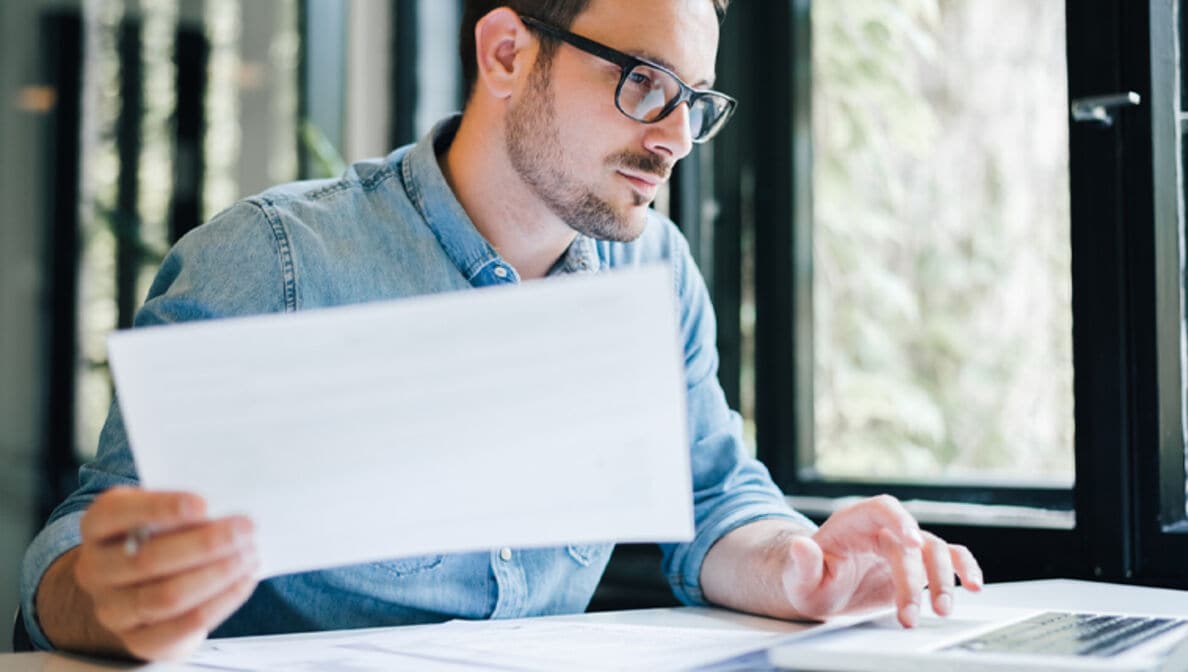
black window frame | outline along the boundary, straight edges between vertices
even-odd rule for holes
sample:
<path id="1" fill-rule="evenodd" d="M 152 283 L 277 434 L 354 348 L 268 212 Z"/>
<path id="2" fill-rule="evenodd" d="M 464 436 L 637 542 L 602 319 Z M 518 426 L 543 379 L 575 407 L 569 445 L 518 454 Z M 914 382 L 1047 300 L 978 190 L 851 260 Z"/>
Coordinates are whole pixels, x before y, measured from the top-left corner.
<path id="1" fill-rule="evenodd" d="M 1184 487 L 1183 400 L 1179 350 L 1184 279 L 1179 276 L 1179 223 L 1165 214 L 1168 171 L 1153 164 L 1151 133 L 1161 118 L 1151 103 L 1153 86 L 1166 86 L 1171 75 L 1152 69 L 1152 57 L 1167 52 L 1159 27 L 1179 23 L 1169 19 L 1180 0 L 1081 0 L 1066 2 L 1069 99 L 1122 91 L 1138 91 L 1144 103 L 1137 108 L 1115 110 L 1116 124 L 1108 126 L 1070 122 L 1070 179 L 1072 255 L 1076 482 L 1072 489 L 991 487 L 823 480 L 798 466 L 812 445 L 811 0 L 784 0 L 733 5 L 723 27 L 719 80 L 742 101 L 733 126 L 747 129 L 717 144 L 714 159 L 719 213 L 740 216 L 734 224 L 722 216 L 713 225 L 715 239 L 736 236 L 738 226 L 754 226 L 756 290 L 756 418 L 759 456 L 788 495 L 830 498 L 888 492 L 902 498 L 1071 511 L 1077 521 L 1068 528 L 986 522 L 928 526 L 948 538 L 978 550 L 991 580 L 1060 576 L 1179 586 L 1188 584 L 1188 536 L 1183 514 L 1184 496 L 1170 491 Z M 736 318 L 726 314 L 723 362 L 736 361 Z M 713 293 L 738 296 L 738 277 L 715 275 Z M 724 387 L 737 389 L 737 370 L 722 369 Z M 746 63 L 765 63 L 761 72 Z"/>
<path id="2" fill-rule="evenodd" d="M 1185 325 L 1185 279 L 1181 271 L 1184 237 L 1183 207 L 1188 198 L 1184 183 L 1183 135 L 1186 119 L 1182 88 L 1185 76 L 1183 56 L 1184 15 L 1181 0 L 1149 0 L 1146 20 L 1150 42 L 1146 53 L 1130 52 L 1125 67 L 1144 74 L 1149 84 L 1149 103 L 1143 116 L 1150 128 L 1129 128 L 1124 144 L 1146 150 L 1137 179 L 1150 180 L 1152 198 L 1142 201 L 1151 225 L 1131 227 L 1137 319 L 1130 324 L 1137 344 L 1135 363 L 1136 467 L 1135 572 L 1142 580 L 1159 585 L 1188 587 L 1188 454 L 1185 448 L 1185 385 L 1181 348 Z M 1176 144 L 1159 141 L 1169 135 L 1178 138 Z"/>

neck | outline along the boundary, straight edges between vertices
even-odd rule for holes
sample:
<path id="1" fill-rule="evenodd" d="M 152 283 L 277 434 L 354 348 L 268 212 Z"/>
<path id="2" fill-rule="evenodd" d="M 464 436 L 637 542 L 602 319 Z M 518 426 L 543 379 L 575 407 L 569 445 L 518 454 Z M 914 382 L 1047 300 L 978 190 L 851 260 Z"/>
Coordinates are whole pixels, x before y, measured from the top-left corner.
<path id="1" fill-rule="evenodd" d="M 507 156 L 503 137 L 475 124 L 465 113 L 454 139 L 444 157 L 438 159 L 447 182 L 478 231 L 517 272 L 524 279 L 542 278 L 565 252 L 576 237 L 576 232 L 549 210 L 516 172 Z"/>

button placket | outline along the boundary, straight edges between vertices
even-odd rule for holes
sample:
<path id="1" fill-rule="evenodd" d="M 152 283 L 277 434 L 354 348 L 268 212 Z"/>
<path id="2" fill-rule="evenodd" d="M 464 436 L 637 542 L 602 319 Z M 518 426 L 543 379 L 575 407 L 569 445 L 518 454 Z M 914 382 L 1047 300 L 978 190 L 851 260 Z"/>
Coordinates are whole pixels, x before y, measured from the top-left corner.
<path id="1" fill-rule="evenodd" d="M 527 600 L 527 579 L 523 567 L 518 563 L 512 561 L 514 555 L 510 547 L 504 547 L 496 551 L 491 551 L 491 569 L 495 578 L 498 592 L 494 611 L 490 618 L 513 618 L 523 616 Z"/>

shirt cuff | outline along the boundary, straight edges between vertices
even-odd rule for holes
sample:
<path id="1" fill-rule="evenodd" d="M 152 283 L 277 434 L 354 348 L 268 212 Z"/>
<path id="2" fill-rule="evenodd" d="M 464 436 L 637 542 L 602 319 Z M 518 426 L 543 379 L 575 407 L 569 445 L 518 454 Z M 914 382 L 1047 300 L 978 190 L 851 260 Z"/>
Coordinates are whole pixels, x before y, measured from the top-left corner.
<path id="1" fill-rule="evenodd" d="M 53 650 L 54 648 L 40 627 L 38 615 L 36 611 L 36 594 L 41 581 L 47 569 L 62 555 L 81 543 L 79 523 L 84 511 L 75 511 L 64 515 L 46 526 L 36 537 L 25 554 L 22 567 L 21 580 L 21 608 L 24 624 L 33 645 L 39 650 Z"/>
<path id="2" fill-rule="evenodd" d="M 670 573 L 668 578 L 677 599 L 687 606 L 708 606 L 709 602 L 705 599 L 701 589 L 700 576 L 705 557 L 714 543 L 730 532 L 744 525 L 763 519 L 781 519 L 788 520 L 814 530 L 818 527 L 805 516 L 789 508 L 774 509 L 769 498 L 730 510 L 718 518 L 711 520 L 700 526 L 698 533 L 683 555 L 673 567 L 676 573 Z"/>

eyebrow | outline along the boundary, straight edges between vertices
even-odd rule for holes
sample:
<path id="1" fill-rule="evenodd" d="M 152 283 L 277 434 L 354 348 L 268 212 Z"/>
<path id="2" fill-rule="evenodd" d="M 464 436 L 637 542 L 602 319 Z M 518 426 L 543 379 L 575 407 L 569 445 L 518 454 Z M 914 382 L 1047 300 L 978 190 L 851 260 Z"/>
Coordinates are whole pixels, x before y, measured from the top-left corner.
<path id="1" fill-rule="evenodd" d="M 663 67 L 674 73 L 678 72 L 676 67 L 671 63 L 665 59 L 653 53 L 642 50 L 633 50 L 622 52 Z M 703 79 L 689 85 L 692 87 L 698 89 L 710 88 L 714 85 L 712 80 Z"/>

